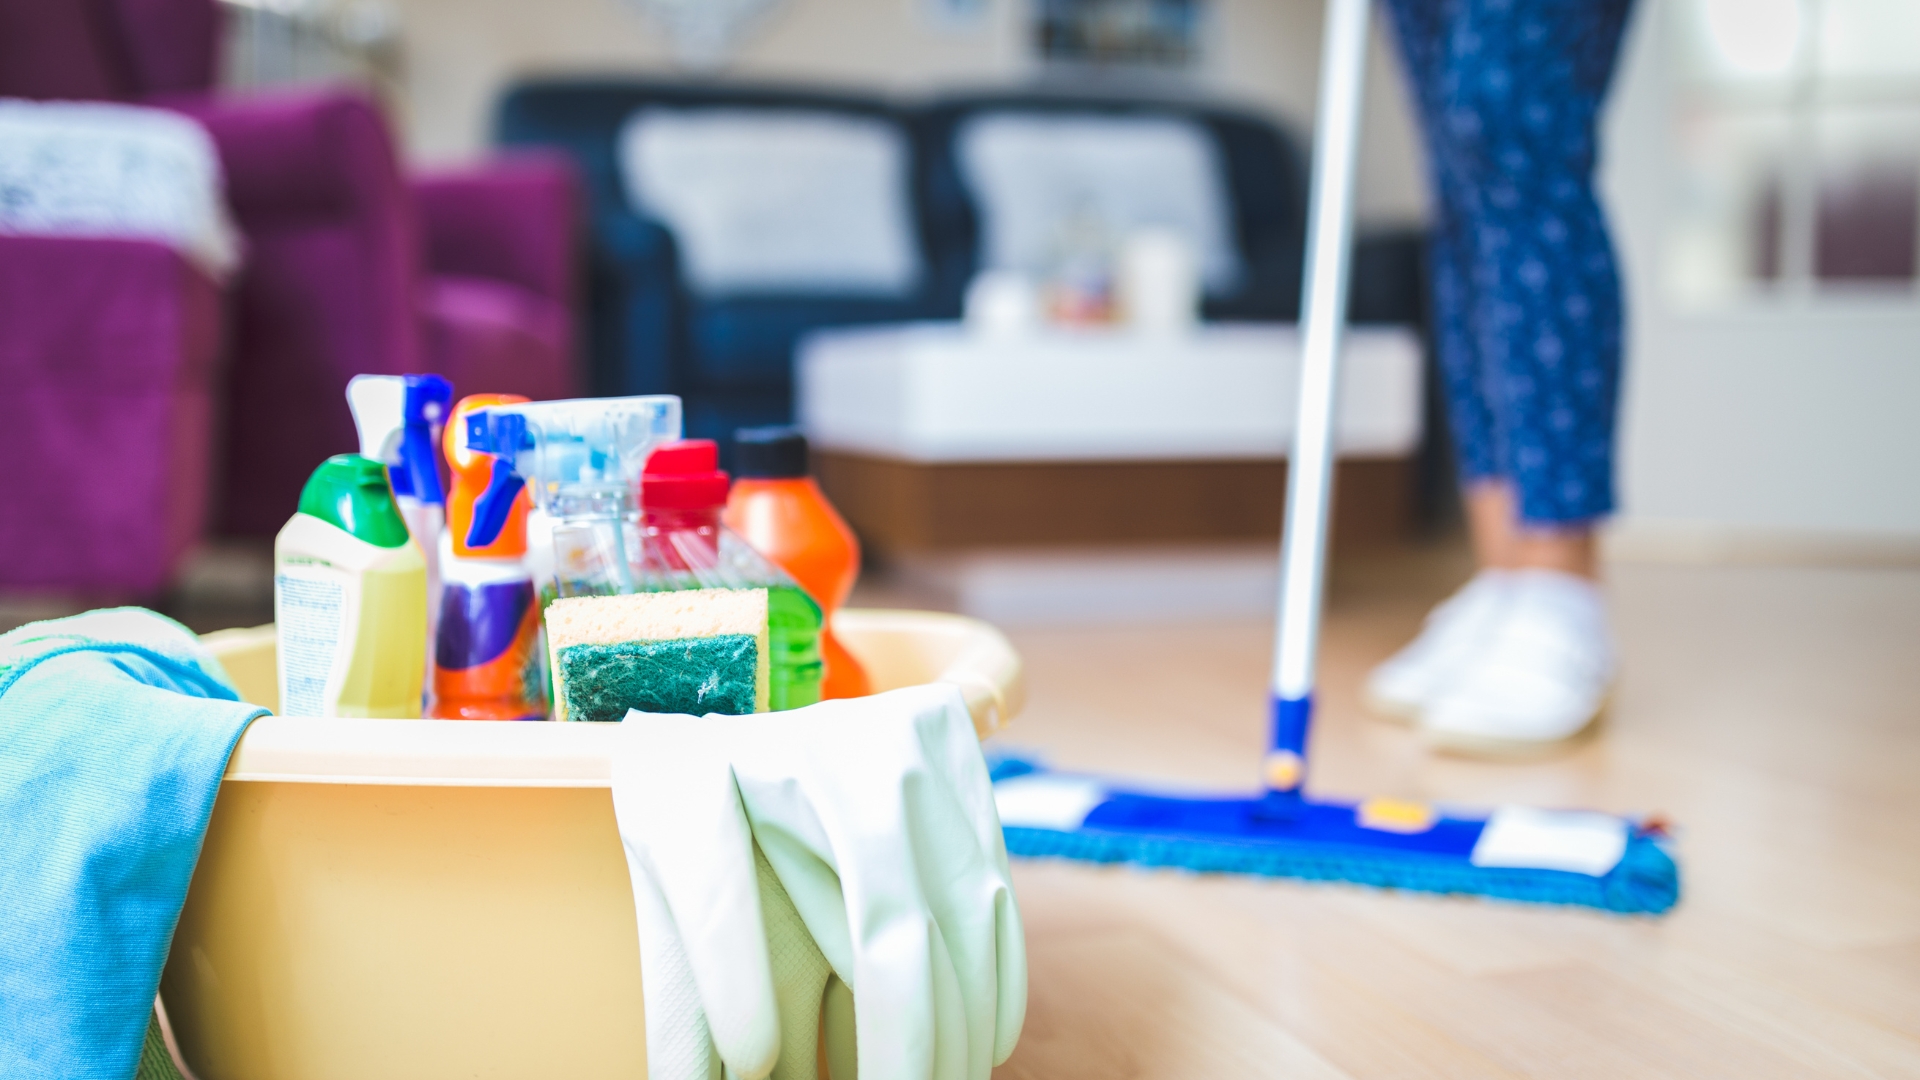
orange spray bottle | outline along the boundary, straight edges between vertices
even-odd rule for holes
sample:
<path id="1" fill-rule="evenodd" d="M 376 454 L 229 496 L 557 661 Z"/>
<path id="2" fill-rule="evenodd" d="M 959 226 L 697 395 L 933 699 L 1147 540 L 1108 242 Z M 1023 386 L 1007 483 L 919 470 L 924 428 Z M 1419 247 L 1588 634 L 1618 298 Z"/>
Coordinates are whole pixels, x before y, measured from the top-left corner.
<path id="1" fill-rule="evenodd" d="M 442 601 L 436 636 L 431 717 L 482 720 L 545 720 L 547 711 L 542 651 L 539 646 L 540 610 L 525 557 L 527 549 L 526 521 L 531 501 L 522 483 L 496 483 L 495 456 L 468 448 L 466 414 L 485 406 L 523 403 L 529 399 L 518 395 L 482 394 L 465 397 L 454 408 L 442 438 L 453 481 L 447 497 L 447 525 L 441 553 Z M 506 516 L 493 542 L 477 546 L 468 543 L 476 516 Z"/>
<path id="2" fill-rule="evenodd" d="M 793 426 L 741 429 L 735 435 L 735 478 L 725 512 L 725 525 L 792 576 L 820 606 L 825 617 L 820 650 L 825 667 L 822 699 L 862 696 L 872 692 L 867 672 L 832 632 L 832 615 L 845 601 L 859 572 L 860 550 L 855 536 L 810 476 L 807 439 Z"/>

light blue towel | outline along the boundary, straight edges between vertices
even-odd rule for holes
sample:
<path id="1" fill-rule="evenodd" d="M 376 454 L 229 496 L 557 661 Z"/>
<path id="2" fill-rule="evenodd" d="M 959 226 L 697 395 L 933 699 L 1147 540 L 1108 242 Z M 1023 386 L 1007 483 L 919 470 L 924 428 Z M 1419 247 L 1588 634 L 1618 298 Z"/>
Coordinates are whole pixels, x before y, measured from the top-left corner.
<path id="1" fill-rule="evenodd" d="M 135 1075 L 161 971 L 229 755 L 247 724 L 266 710 L 242 703 L 222 669 L 183 626 L 151 612 L 124 607 L 23 626 L 0 637 L 0 1014 L 0 1077 L 125 1080 Z"/>

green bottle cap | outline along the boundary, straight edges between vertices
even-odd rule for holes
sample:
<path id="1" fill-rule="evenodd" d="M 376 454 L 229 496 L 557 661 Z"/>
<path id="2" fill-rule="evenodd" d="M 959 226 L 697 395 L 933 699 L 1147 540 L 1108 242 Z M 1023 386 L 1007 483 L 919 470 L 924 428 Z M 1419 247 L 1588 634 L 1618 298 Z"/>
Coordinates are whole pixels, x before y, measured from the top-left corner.
<path id="1" fill-rule="evenodd" d="M 387 465 L 356 453 L 332 456 L 316 469 L 302 491 L 298 508 L 301 512 L 331 523 L 359 539 L 380 547 L 393 548 L 404 546 L 409 541 L 409 533 L 392 494 Z"/>

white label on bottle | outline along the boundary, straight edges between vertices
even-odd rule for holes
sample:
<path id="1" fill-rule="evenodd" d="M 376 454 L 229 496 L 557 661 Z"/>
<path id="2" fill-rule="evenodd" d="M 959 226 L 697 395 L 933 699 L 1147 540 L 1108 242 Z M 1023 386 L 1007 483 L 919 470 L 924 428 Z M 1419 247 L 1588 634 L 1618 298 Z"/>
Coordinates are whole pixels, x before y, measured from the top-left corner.
<path id="1" fill-rule="evenodd" d="M 275 577 L 275 615 L 277 627 L 280 686 L 280 710 L 282 715 L 316 717 L 330 715 L 337 681 L 344 677 L 345 653 L 343 638 L 347 592 L 344 576 L 337 571 L 313 566 L 282 566 Z"/>

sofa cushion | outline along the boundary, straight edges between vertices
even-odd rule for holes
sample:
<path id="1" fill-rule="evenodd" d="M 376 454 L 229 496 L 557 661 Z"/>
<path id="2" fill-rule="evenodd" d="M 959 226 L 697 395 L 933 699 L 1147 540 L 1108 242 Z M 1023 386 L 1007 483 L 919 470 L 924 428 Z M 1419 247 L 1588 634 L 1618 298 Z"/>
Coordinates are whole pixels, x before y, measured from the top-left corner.
<path id="1" fill-rule="evenodd" d="M 646 107 L 635 112 L 619 133 L 618 152 L 626 194 L 638 213 L 664 223 L 676 236 L 687 287 L 701 297 L 776 292 L 792 294 L 900 297 L 914 292 L 923 271 L 910 198 L 910 143 L 901 127 L 882 118 L 804 109 Z"/>
<path id="2" fill-rule="evenodd" d="M 0 375 L 0 400 L 35 387 L 58 387 L 107 394 L 158 394 L 181 388 L 210 390 L 218 373 L 221 339 L 219 287 L 202 271 L 160 242 L 126 239 L 13 236 L 0 234 Z"/>
<path id="3" fill-rule="evenodd" d="M 738 297 L 691 304 L 687 316 L 689 365 L 675 374 L 686 380 L 690 389 L 746 389 L 783 390 L 791 385 L 795 340 L 805 333 L 821 327 L 904 321 L 920 316 L 915 305 L 896 301 L 850 298 Z"/>
<path id="4" fill-rule="evenodd" d="M 957 160 L 981 216 L 981 267 L 1044 274 L 1069 228 L 1080 227 L 1089 216 L 1115 245 L 1131 231 L 1149 227 L 1169 228 L 1186 236 L 1199 257 L 1204 289 L 1211 296 L 1237 290 L 1244 269 L 1235 239 L 1234 211 L 1216 141 L 1203 125 L 1188 118 L 1151 114 L 1047 113 L 992 109 L 967 118 L 957 132 Z"/>
<path id="5" fill-rule="evenodd" d="M 428 281 L 422 300 L 428 367 L 451 381 L 458 395 L 477 393 L 513 393 L 537 400 L 568 398 L 580 393 L 571 350 L 570 311 L 560 303 L 519 286 L 487 278 L 439 274 Z"/>
<path id="6" fill-rule="evenodd" d="M 513 283 L 571 307 L 576 302 L 578 242 L 581 225 L 577 194 L 579 182 L 570 159 L 550 151 L 523 151 L 484 163 L 415 173 L 410 179 L 430 273 L 468 275 Z"/>

